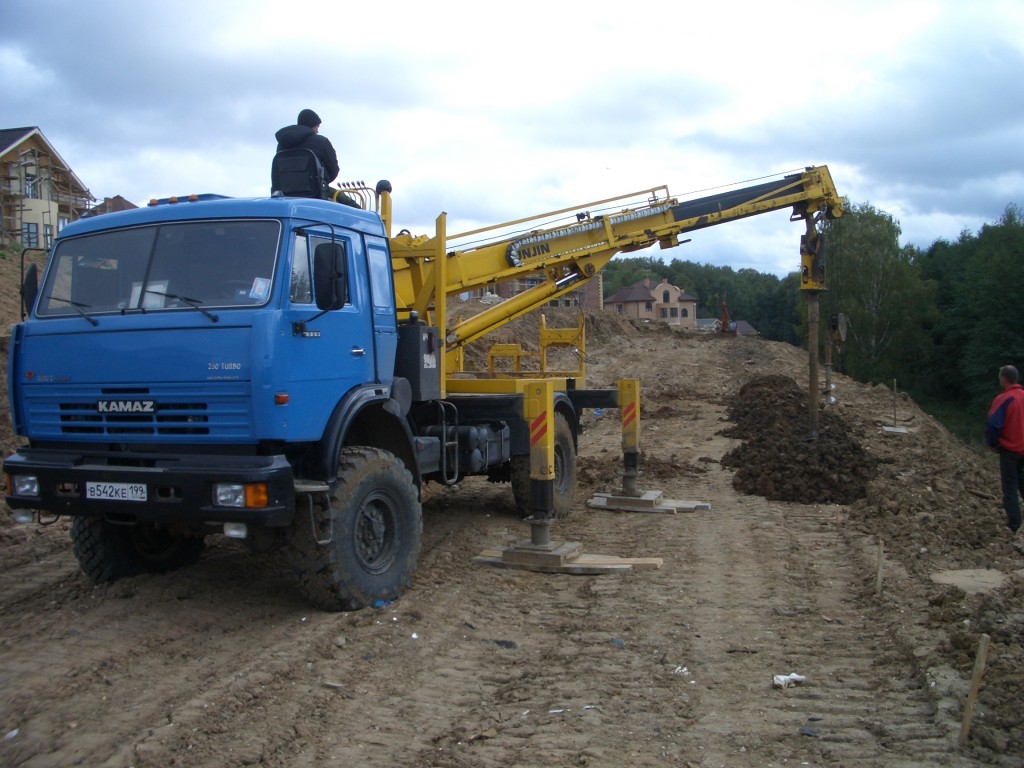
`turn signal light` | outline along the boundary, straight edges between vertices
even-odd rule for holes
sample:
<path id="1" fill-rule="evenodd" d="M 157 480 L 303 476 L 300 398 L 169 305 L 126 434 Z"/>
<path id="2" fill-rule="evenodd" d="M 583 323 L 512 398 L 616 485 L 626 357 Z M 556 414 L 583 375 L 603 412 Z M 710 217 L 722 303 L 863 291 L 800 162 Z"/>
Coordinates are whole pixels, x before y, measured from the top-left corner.
<path id="1" fill-rule="evenodd" d="M 267 487 L 265 483 L 257 483 L 255 484 L 247 484 L 245 487 L 245 502 L 247 508 L 263 508 L 267 506 L 269 501 L 269 495 Z"/>

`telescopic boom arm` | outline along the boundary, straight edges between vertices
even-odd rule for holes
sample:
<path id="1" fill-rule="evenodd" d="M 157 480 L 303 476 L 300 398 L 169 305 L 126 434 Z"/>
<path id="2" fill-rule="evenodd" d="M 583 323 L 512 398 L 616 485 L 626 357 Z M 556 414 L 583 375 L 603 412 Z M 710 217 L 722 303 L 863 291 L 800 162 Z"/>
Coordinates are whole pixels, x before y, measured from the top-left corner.
<path id="1" fill-rule="evenodd" d="M 391 239 L 398 311 L 406 316 L 413 311 L 423 318 L 440 313 L 446 297 L 476 288 L 530 275 L 543 276 L 539 284 L 473 317 L 446 328 L 445 344 L 448 351 L 466 344 L 576 288 L 594 277 L 615 255 L 640 250 L 657 243 L 664 249 L 679 245 L 681 234 L 785 208 L 792 208 L 791 221 L 805 220 L 807 230 L 801 241 L 803 290 L 824 290 L 824 273 L 820 264 L 821 244 L 815 225 L 821 219 L 842 216 L 842 203 L 826 166 L 818 166 L 772 181 L 682 202 L 672 198 L 664 186 L 446 238 L 444 213 L 438 220 L 438 231 L 434 238 L 414 237 L 404 232 Z M 461 250 L 448 250 L 447 243 L 467 236 L 515 226 L 534 220 L 642 196 L 647 196 L 647 204 L 604 215 L 577 214 L 577 223 L 533 231 Z"/>

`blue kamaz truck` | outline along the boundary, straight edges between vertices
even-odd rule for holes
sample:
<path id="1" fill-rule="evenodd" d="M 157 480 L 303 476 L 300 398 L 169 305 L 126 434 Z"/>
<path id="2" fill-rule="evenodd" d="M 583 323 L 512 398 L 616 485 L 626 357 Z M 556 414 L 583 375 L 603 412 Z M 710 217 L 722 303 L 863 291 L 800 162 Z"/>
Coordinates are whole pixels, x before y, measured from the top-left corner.
<path id="1" fill-rule="evenodd" d="M 733 193 L 679 203 L 661 187 L 469 233 L 473 244 L 458 249 L 439 215 L 433 237 L 391 232 L 391 185 L 346 184 L 349 205 L 315 197 L 224 198 L 213 194 L 155 200 L 142 209 L 83 218 L 60 231 L 41 278 L 30 268 L 22 286 L 28 315 L 12 329 L 8 375 L 12 421 L 25 444 L 5 460 L 6 502 L 19 520 L 44 522 L 70 515 L 73 548 L 84 572 L 97 583 L 196 562 L 210 533 L 241 538 L 255 550 L 285 549 L 304 595 L 326 610 L 348 610 L 401 595 L 413 575 L 422 542 L 421 486 L 428 481 L 451 485 L 472 474 L 510 484 L 517 506 L 541 519 L 566 515 L 573 505 L 577 437 L 583 408 L 622 406 L 619 390 L 586 390 L 583 369 L 555 370 L 547 363 L 546 344 L 583 348 L 583 330 L 541 338 L 540 349 L 503 349 L 515 365 L 469 372 L 463 354 L 468 344 L 583 285 L 615 254 L 657 244 L 671 248 L 683 232 L 790 205 L 807 223 L 842 210 L 826 168 L 821 167 Z M 531 275 L 528 289 L 461 320 L 448 311 L 448 298 Z M 638 445 L 623 438 L 626 473 L 637 468 Z M 523 223 L 542 218 L 545 226 L 529 229 Z"/>

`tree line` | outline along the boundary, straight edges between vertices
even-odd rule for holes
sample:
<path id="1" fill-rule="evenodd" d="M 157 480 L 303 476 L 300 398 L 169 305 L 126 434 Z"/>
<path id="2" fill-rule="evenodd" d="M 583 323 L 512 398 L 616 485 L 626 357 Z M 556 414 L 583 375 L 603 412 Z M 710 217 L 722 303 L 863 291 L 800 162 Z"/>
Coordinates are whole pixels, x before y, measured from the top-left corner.
<path id="1" fill-rule="evenodd" d="M 900 225 L 893 216 L 866 203 L 849 205 L 843 218 L 825 222 L 827 291 L 820 295 L 823 344 L 827 339 L 828 317 L 841 314 L 846 318 L 846 339 L 832 348 L 835 369 L 863 382 L 892 384 L 894 380 L 917 400 L 958 412 L 977 423 L 996 391 L 998 367 L 1009 362 L 1024 371 L 1024 323 L 1020 319 L 1024 297 L 1024 220 L 1017 205 L 1008 205 L 999 221 L 983 225 L 975 234 L 964 230 L 955 242 L 939 239 L 926 249 L 899 244 Z M 698 318 L 720 318 L 725 298 L 731 318 L 749 321 L 764 338 L 806 346 L 806 324 L 797 271 L 780 278 L 751 269 L 737 270 L 675 259 L 667 263 L 654 256 L 614 259 L 604 270 L 604 296 L 647 277 L 658 280 L 664 277 L 698 300 Z"/>

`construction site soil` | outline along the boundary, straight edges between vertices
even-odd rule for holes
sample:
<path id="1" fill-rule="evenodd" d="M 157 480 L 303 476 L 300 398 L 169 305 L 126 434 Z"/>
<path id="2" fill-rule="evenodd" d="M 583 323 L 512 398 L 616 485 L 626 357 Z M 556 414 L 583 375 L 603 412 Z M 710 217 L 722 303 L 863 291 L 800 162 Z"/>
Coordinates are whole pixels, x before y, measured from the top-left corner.
<path id="1" fill-rule="evenodd" d="M 810 439 L 805 351 L 760 339 L 692 335 L 599 314 L 588 319 L 588 387 L 610 386 L 625 376 L 642 381 L 642 489 L 697 503 L 679 514 L 614 512 L 587 507 L 592 494 L 620 490 L 620 429 L 617 411 L 587 412 L 579 447 L 579 491 L 572 515 L 553 524 L 553 539 L 581 542 L 584 553 L 661 559 L 661 567 L 594 575 L 564 575 L 495 568 L 473 562 L 477 554 L 530 537 L 506 485 L 471 479 L 454 488 L 424 488 L 424 542 L 419 568 L 407 593 L 393 603 L 350 613 L 320 613 L 304 603 L 283 560 L 213 536 L 197 566 L 95 586 L 77 569 L 64 519 L 43 527 L 0 519 L 0 764 L 12 766 L 398 766 L 498 768 L 509 766 L 1019 766 L 1024 764 L 1024 602 L 1024 555 L 1002 522 L 996 462 L 956 439 L 904 395 L 834 375 L 834 403 L 821 408 L 817 439 Z M 966 705 L 983 638 L 989 641 L 976 707 Z M 506 330 L 507 339 L 530 339 L 536 320 Z M 1 446 L 10 452 L 18 443 L 5 420 Z M 549 326 L 576 320 L 549 316 Z"/>

